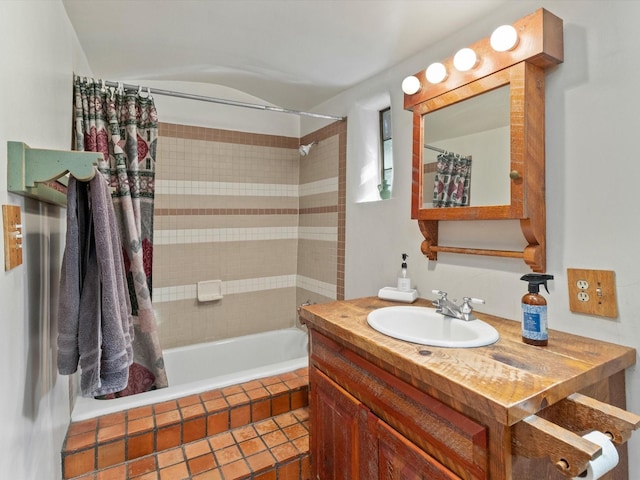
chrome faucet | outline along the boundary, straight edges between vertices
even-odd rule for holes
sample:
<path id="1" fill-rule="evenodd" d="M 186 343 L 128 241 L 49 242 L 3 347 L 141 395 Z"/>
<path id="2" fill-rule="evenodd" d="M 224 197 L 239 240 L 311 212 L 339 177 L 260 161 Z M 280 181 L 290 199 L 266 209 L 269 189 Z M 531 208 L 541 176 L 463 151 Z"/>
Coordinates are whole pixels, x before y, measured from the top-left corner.
<path id="1" fill-rule="evenodd" d="M 463 297 L 463 301 L 462 305 L 457 305 L 454 301 L 450 301 L 447 297 L 447 293 L 439 290 L 432 290 L 432 293 L 439 295 L 439 298 L 432 303 L 436 308 L 436 312 L 446 316 L 467 321 L 475 320 L 476 318 L 473 314 L 473 309 L 470 303 L 484 304 L 485 300 L 471 297 Z"/>

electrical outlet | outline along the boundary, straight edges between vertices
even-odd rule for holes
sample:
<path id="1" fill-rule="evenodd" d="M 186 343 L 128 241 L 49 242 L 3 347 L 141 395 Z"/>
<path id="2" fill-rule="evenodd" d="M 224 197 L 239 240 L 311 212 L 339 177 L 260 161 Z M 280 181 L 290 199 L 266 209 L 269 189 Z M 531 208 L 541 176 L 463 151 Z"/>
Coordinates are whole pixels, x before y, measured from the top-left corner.
<path id="1" fill-rule="evenodd" d="M 613 318 L 617 318 L 618 314 L 617 309 L 615 282 L 615 275 L 614 271 L 602 270 L 567 269 L 570 311 L 577 313 L 582 313 Z"/>
<path id="2" fill-rule="evenodd" d="M 578 300 L 582 302 L 588 302 L 590 299 L 590 297 L 588 293 L 584 291 L 580 291 L 577 295 Z"/>

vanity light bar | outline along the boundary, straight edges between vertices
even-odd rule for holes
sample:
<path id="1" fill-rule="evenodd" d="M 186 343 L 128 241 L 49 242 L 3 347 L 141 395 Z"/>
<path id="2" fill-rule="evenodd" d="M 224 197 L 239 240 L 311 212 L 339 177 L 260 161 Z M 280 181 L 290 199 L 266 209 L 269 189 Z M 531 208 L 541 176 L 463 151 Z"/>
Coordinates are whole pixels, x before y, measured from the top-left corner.
<path id="1" fill-rule="evenodd" d="M 515 28 L 510 25 L 502 25 L 494 30 L 490 38 L 490 44 L 493 50 L 497 52 L 503 52 L 511 50 L 516 47 L 519 41 L 518 34 Z M 462 48 L 457 52 L 453 58 L 453 64 L 456 70 L 463 72 L 469 71 L 478 65 L 479 59 L 475 51 L 471 48 Z M 445 80 L 448 76 L 446 68 L 441 62 L 434 62 L 426 69 L 425 76 L 427 81 L 432 84 L 438 84 Z M 420 80 L 414 76 L 407 76 L 402 83 L 402 89 L 405 94 L 412 95 L 416 93 L 421 89 Z"/>
<path id="2" fill-rule="evenodd" d="M 561 19 L 544 9 L 540 9 L 535 12 L 522 18 L 511 25 L 502 25 L 495 29 L 491 36 L 458 51 L 456 55 L 443 61 L 431 64 L 427 69 L 405 78 L 402 84 L 402 89 L 405 94 L 404 108 L 410 110 L 417 104 L 453 89 L 494 73 L 522 61 L 526 61 L 543 68 L 563 62 L 563 28 Z"/>

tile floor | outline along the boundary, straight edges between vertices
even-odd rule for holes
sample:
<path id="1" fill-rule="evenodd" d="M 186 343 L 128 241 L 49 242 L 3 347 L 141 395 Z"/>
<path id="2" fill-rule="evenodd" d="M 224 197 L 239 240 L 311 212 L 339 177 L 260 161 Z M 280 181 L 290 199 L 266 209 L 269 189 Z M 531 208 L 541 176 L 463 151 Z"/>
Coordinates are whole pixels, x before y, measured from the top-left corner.
<path id="1" fill-rule="evenodd" d="M 296 371 L 138 408 L 71 424 L 62 454 L 64 479 L 76 478 L 102 480 L 118 479 L 159 480 L 190 478 L 227 480 L 231 478 L 290 479 L 308 478 L 302 475 L 308 470 L 308 370 L 304 368 Z"/>

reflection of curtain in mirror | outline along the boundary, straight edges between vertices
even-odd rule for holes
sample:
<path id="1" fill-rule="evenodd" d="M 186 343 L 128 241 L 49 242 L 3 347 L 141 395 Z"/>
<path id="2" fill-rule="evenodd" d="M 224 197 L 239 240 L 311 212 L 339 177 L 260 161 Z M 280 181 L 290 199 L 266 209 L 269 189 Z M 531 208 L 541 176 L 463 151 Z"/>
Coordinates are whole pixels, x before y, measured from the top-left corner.
<path id="1" fill-rule="evenodd" d="M 433 207 L 444 207 L 469 206 L 469 197 L 471 174 L 471 158 L 461 156 L 453 153 L 448 152 L 438 155 L 437 160 L 437 168 L 435 178 L 433 198 Z"/>

